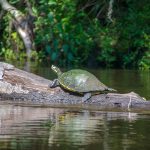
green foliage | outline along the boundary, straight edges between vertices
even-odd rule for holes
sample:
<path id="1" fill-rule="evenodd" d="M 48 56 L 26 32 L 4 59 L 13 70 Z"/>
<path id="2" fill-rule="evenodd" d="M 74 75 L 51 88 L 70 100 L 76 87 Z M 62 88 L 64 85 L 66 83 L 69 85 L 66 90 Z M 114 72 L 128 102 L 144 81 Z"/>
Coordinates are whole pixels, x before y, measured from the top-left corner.
<path id="1" fill-rule="evenodd" d="M 9 49 L 2 48 L 1 51 L 0 55 L 5 56 L 3 57 L 7 60 L 11 59 L 15 59 L 15 56 L 13 50 Z"/>
<path id="2" fill-rule="evenodd" d="M 24 59 L 22 58 L 26 57 L 26 55 L 24 51 L 24 47 L 23 42 L 20 38 L 18 34 L 12 26 L 11 17 L 9 14 L 8 12 L 3 18 L 1 33 L 2 36 L 0 38 L 1 38 L 0 49 L 1 49 L 0 56 L 4 57 L 7 60 L 11 60 L 9 59 L 15 60 Z"/>
<path id="3" fill-rule="evenodd" d="M 38 6 L 38 10 L 34 7 L 34 11 L 38 17 L 35 30 L 36 34 L 36 38 L 35 42 L 39 49 L 44 48 L 45 56 L 49 57 L 49 60 L 52 62 L 58 63 L 62 65 L 75 64 L 86 64 L 91 58 L 93 54 L 94 60 L 98 64 L 109 67 L 113 67 L 115 66 L 128 68 L 129 67 L 134 67 L 149 68 L 143 66 L 149 66 L 149 62 L 148 57 L 149 52 L 147 52 L 149 48 L 145 45 L 146 39 L 144 38 L 144 34 L 150 35 L 148 34 L 149 28 L 148 23 L 150 19 L 149 17 L 150 15 L 148 10 L 149 6 L 148 3 L 145 7 L 147 1 L 145 0 L 143 2 L 131 1 L 124 1 L 120 2 L 114 4 L 114 23 L 110 25 L 107 21 L 107 16 L 103 17 L 104 13 L 106 14 L 108 7 L 103 6 L 109 3 L 105 1 L 101 1 L 97 0 L 95 4 L 100 4 L 98 5 L 90 5 L 90 2 L 84 1 L 77 1 L 77 2 L 69 0 L 60 1 L 56 0 L 40 0 Z M 90 7 L 86 9 L 82 9 L 87 7 L 88 3 Z M 79 7 L 80 9 L 76 9 Z M 98 19 L 96 17 L 97 15 Z"/>
<path id="4" fill-rule="evenodd" d="M 119 9 L 116 11 L 122 15 L 116 17 L 117 20 L 115 28 L 118 30 L 118 43 L 116 44 L 116 48 L 120 56 L 119 60 L 122 60 L 122 65 L 125 67 L 136 67 L 141 66 L 142 68 L 145 66 L 149 65 L 148 61 L 144 60 L 147 58 L 149 52 L 148 52 L 150 48 L 146 43 L 147 43 L 146 35 L 149 36 L 150 34 L 150 29 L 149 25 L 150 17 L 150 10 L 149 12 L 150 5 L 147 0 L 139 1 L 131 0 L 133 1 L 130 0 L 126 1 L 126 8 L 124 8 L 123 13 L 120 9 L 123 9 L 121 8 Z M 145 70 L 147 68 L 146 66 Z"/>
<path id="5" fill-rule="evenodd" d="M 149 12 L 150 4 L 148 0 L 137 1 L 135 0 L 130 0 L 114 1 L 112 15 L 113 23 L 107 18 L 109 3 L 111 1 L 97 0 L 93 3 L 93 1 L 79 0 L 75 1 L 69 0 L 42 0 L 36 1 L 28 0 L 31 4 L 33 13 L 36 17 L 34 24 L 34 43 L 37 50 L 32 52 L 32 60 L 47 61 L 51 63 L 56 63 L 62 66 L 71 65 L 79 65 L 96 64 L 97 66 L 114 67 L 131 68 L 149 69 L 150 67 L 150 10 Z M 10 31 L 9 24 L 10 17 L 8 13 L 3 19 L 0 29 L 1 37 L 0 49 L 1 49 L 0 55 L 9 59 L 22 58 L 26 57 L 23 50 L 24 46 L 20 38 L 14 29 Z M 17 0 L 8 1 L 27 15 L 27 8 L 24 7 L 24 2 Z"/>
<path id="6" fill-rule="evenodd" d="M 142 69 L 148 69 L 146 70 L 150 69 L 150 35 L 144 34 L 144 37 L 145 39 L 143 44 L 145 48 L 146 46 L 147 50 L 145 53 L 145 56 L 144 54 L 139 64 L 139 67 Z"/>
<path id="7" fill-rule="evenodd" d="M 106 28 L 101 27 L 102 30 L 100 32 L 99 39 L 98 41 L 100 49 L 98 55 L 98 61 L 99 61 L 105 65 L 107 67 L 112 67 L 114 62 L 116 61 L 115 50 L 114 45 L 116 44 L 116 40 L 117 40 L 113 33 L 114 31 L 105 27 Z"/>
<path id="8" fill-rule="evenodd" d="M 36 36 L 35 43 L 39 48 L 43 47 L 45 52 L 45 55 L 49 58 L 51 62 L 56 62 L 62 65 L 77 64 L 80 62 L 80 64 L 87 60 L 87 58 L 90 52 L 91 48 L 94 43 L 92 38 L 90 34 L 92 31 L 93 33 L 95 29 L 91 26 L 93 25 L 86 26 L 86 22 L 90 23 L 89 20 L 88 16 L 83 13 L 84 12 L 77 13 L 76 10 L 76 3 L 71 1 L 71 0 L 60 1 L 56 0 L 53 1 L 49 0 L 43 0 L 39 1 L 40 4 L 38 10 L 33 9 L 35 13 L 38 18 L 35 24 L 35 30 Z M 41 13 L 44 7 L 45 8 L 43 13 L 41 15 Z"/>

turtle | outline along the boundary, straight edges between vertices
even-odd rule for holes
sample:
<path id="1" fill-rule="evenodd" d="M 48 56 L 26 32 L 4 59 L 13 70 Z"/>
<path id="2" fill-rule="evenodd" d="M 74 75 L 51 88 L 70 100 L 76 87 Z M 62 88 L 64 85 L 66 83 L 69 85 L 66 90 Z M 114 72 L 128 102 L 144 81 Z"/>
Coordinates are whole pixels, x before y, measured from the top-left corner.
<path id="1" fill-rule="evenodd" d="M 63 73 L 59 68 L 53 65 L 52 64 L 51 69 L 57 74 L 58 78 L 53 80 L 53 81 L 49 86 L 50 88 L 54 88 L 58 86 L 59 86 L 71 92 L 78 93 L 83 95 L 82 100 L 82 102 L 84 102 L 90 99 L 92 95 L 94 95 L 98 93 L 106 93 L 110 91 L 111 92 L 116 92 L 116 90 L 108 87 L 101 82 L 91 73 L 85 70 L 79 69 L 73 69 L 69 71 Z"/>

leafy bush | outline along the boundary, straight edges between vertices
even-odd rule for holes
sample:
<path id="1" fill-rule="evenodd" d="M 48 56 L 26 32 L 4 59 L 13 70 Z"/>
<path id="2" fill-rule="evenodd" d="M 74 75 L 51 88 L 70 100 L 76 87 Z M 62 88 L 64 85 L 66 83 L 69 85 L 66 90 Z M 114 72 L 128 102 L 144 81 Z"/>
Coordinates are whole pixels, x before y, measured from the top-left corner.
<path id="1" fill-rule="evenodd" d="M 37 50 L 32 52 L 32 59 L 42 61 L 47 61 L 50 63 L 56 63 L 62 66 L 71 65 L 80 65 L 101 66 L 110 67 L 133 68 L 150 69 L 150 29 L 149 25 L 150 21 L 150 4 L 148 0 L 137 1 L 135 0 L 130 0 L 114 1 L 112 15 L 113 23 L 108 18 L 109 1 L 101 0 L 96 0 L 94 4 L 93 1 L 79 0 L 75 1 L 69 0 L 44 0 L 34 1 L 28 0 L 31 4 L 33 12 L 36 17 L 34 24 L 34 43 Z M 1 50 L 0 55 L 6 58 L 24 58 L 25 56 L 23 43 L 14 29 L 9 33 L 9 13 L 3 19 L 0 27 L 1 39 L 0 48 Z M 24 1 L 14 0 L 10 1 L 16 8 L 20 9 L 25 14 L 27 14 L 27 10 L 24 6 Z"/>
<path id="2" fill-rule="evenodd" d="M 82 12 L 77 13 L 76 10 L 76 3 L 70 0 L 60 1 L 61 0 L 46 1 L 42 0 L 38 2 L 40 3 L 38 10 L 35 8 L 35 13 L 38 18 L 35 24 L 35 31 L 36 35 L 35 44 L 37 45 L 38 49 L 43 49 L 45 53 L 45 54 L 49 59 L 51 62 L 55 62 L 60 64 L 63 65 L 76 64 L 80 64 L 84 63 L 87 59 L 92 47 L 94 44 L 91 34 L 91 33 L 95 32 L 96 22 L 93 21 L 91 22 L 86 14 Z M 42 14 L 43 9 L 44 7 L 44 11 Z"/>

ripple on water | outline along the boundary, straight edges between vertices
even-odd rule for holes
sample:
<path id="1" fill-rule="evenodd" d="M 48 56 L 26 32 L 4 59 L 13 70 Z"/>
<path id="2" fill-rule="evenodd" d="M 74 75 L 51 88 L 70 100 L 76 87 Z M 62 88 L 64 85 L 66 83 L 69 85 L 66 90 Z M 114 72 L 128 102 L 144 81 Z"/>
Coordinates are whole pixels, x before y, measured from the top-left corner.
<path id="1" fill-rule="evenodd" d="M 7 150 L 7 149 L 14 150 L 26 150 L 24 149 L 33 150 L 44 150 L 55 149 L 57 150 L 62 149 L 85 149 L 89 150 L 94 149 L 94 150 L 105 149 L 117 150 L 124 149 L 145 149 L 143 150 L 150 149 L 150 146 L 148 140 L 150 137 L 149 131 L 150 127 L 150 116 L 149 114 L 122 112 L 115 112 L 93 111 L 73 109 L 66 109 L 43 107 L 17 106 L 8 104 L 0 105 L 0 149 Z"/>

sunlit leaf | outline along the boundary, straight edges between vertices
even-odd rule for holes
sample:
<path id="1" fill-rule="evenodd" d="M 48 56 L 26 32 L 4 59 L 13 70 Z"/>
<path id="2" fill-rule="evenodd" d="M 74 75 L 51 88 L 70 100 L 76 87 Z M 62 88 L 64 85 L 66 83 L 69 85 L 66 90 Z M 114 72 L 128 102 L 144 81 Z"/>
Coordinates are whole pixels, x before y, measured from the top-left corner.
<path id="1" fill-rule="evenodd" d="M 52 0 L 48 2 L 48 5 L 57 5 L 57 2 L 56 1 L 52 1 Z"/>
<path id="2" fill-rule="evenodd" d="M 34 7 L 32 7 L 32 10 L 34 14 L 37 14 L 37 9 Z"/>

